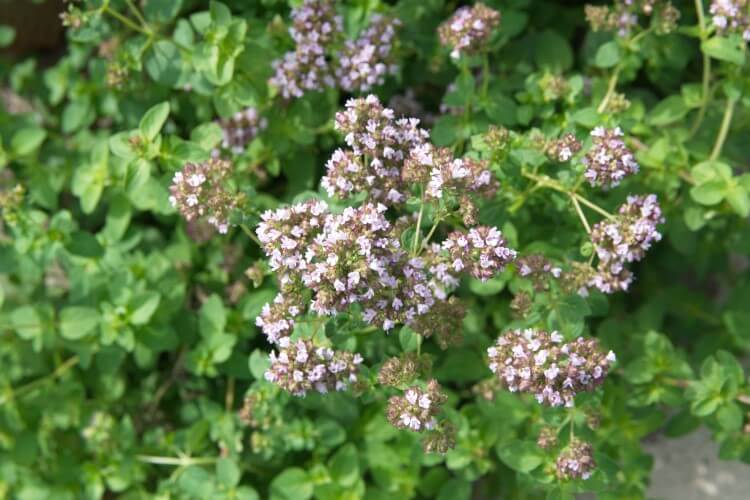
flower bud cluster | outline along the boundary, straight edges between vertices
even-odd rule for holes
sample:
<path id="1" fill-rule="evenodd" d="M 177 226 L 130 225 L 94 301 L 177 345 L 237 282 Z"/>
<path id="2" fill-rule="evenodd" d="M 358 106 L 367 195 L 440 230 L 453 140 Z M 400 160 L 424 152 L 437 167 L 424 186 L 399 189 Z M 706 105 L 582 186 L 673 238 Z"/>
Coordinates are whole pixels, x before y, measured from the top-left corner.
<path id="1" fill-rule="evenodd" d="M 294 9 L 291 14 L 293 25 L 290 29 L 290 33 L 296 45 L 294 51 L 288 52 L 279 60 L 273 61 L 274 75 L 269 82 L 278 88 L 284 99 L 298 98 L 308 91 L 319 91 L 326 87 L 335 87 L 335 81 L 326 55 L 326 49 L 342 32 L 342 17 L 335 13 L 335 3 L 331 0 L 305 0 L 302 5 Z"/>
<path id="2" fill-rule="evenodd" d="M 392 357 L 386 360 L 380 369 L 378 376 L 378 382 L 382 385 L 397 387 L 403 386 L 412 382 L 421 375 L 429 372 L 431 366 L 431 362 L 429 356 L 417 356 L 416 353 L 406 353 L 398 357 Z"/>
<path id="3" fill-rule="evenodd" d="M 569 161 L 575 154 L 581 150 L 582 145 L 572 133 L 566 133 L 559 139 L 555 140 L 548 144 L 546 153 L 551 158 L 561 163 Z"/>
<path id="4" fill-rule="evenodd" d="M 541 429 L 539 434 L 537 438 L 537 444 L 540 448 L 544 450 L 548 450 L 557 447 L 558 443 L 558 437 L 557 430 L 552 427 L 545 427 Z"/>
<path id="5" fill-rule="evenodd" d="M 308 339 L 290 343 L 287 348 L 282 348 L 278 353 L 272 352 L 270 356 L 271 365 L 264 375 L 265 379 L 278 385 L 292 394 L 298 396 L 303 396 L 310 391 L 316 391 L 320 393 L 344 390 L 351 384 L 357 381 L 357 373 L 363 358 L 358 354 L 344 351 L 337 351 L 324 347 L 316 347 Z"/>
<path id="6" fill-rule="evenodd" d="M 623 134 L 621 128 L 607 129 L 597 126 L 591 133 L 593 144 L 592 148 L 588 151 L 582 161 L 586 168 L 584 175 L 591 185 L 607 188 L 617 186 L 625 176 L 639 172 L 639 166 L 632 153 L 621 138 Z"/>
<path id="7" fill-rule="evenodd" d="M 574 438 L 569 444 L 567 448 L 562 451 L 558 457 L 556 463 L 556 472 L 559 479 L 567 480 L 574 479 L 581 479 L 585 480 L 589 478 L 596 467 L 596 463 L 593 456 L 593 448 L 591 444 Z"/>
<path id="8" fill-rule="evenodd" d="M 233 169 L 231 162 L 214 158 L 200 164 L 188 163 L 179 171 L 174 174 L 170 191 L 169 203 L 179 211 L 188 222 L 204 217 L 213 226 L 222 234 L 227 233 L 229 226 L 228 216 L 240 203 L 241 197 L 227 189 L 226 183 Z"/>
<path id="9" fill-rule="evenodd" d="M 436 416 L 440 411 L 442 404 L 447 400 L 447 396 L 443 393 L 437 381 L 433 379 L 429 381 L 424 389 L 418 386 L 414 386 L 406 390 L 403 396 L 393 396 L 389 399 L 386 414 L 388 421 L 394 426 L 400 429 L 407 429 L 417 432 L 436 429 L 438 422 Z"/>
<path id="10" fill-rule="evenodd" d="M 438 423 L 437 427 L 427 432 L 422 442 L 422 448 L 425 453 L 434 453 L 443 454 L 454 448 L 456 444 L 456 431 L 455 426 L 448 421 L 443 421 Z"/>
<path id="11" fill-rule="evenodd" d="M 625 268 L 625 264 L 641 260 L 653 243 L 662 240 L 656 226 L 664 221 L 656 196 L 652 194 L 645 196 L 629 196 L 625 204 L 620 207 L 618 216 L 614 220 L 606 219 L 592 226 L 591 239 L 599 260 L 597 271 L 589 281 L 589 285 L 594 287 L 605 293 L 611 293 L 621 290 L 626 290 L 632 281 L 632 274 Z"/>
<path id="12" fill-rule="evenodd" d="M 652 23 L 658 33 L 668 33 L 676 29 L 680 13 L 669 0 L 615 0 L 613 7 L 588 5 L 585 6 L 585 16 L 593 31 L 615 31 L 619 37 L 626 37 L 630 35 L 633 28 L 639 24 L 639 15 L 653 18 Z"/>
<path id="13" fill-rule="evenodd" d="M 335 128 L 345 135 L 345 141 L 351 149 L 347 151 L 336 150 L 327 164 L 327 174 L 320 182 L 329 195 L 345 199 L 366 190 L 370 198 L 388 205 L 404 203 L 409 186 L 402 181 L 402 172 L 404 160 L 409 157 L 411 151 L 427 142 L 428 132 L 418 127 L 419 120 L 412 118 L 404 118 L 396 119 L 392 110 L 384 107 L 375 95 L 370 95 L 365 98 L 351 99 L 347 102 L 345 111 L 336 113 Z"/>
<path id="14" fill-rule="evenodd" d="M 519 275 L 532 281 L 536 290 L 541 291 L 547 289 L 550 277 L 555 279 L 560 278 L 563 270 L 559 267 L 555 266 L 541 254 L 531 254 L 517 259 L 516 264 Z"/>
<path id="15" fill-rule="evenodd" d="M 500 13 L 482 3 L 476 3 L 471 7 L 465 6 L 458 9 L 449 19 L 439 26 L 438 33 L 442 45 L 451 48 L 451 57 L 457 59 L 463 55 L 472 55 L 484 50 L 493 30 L 500 24 Z"/>
<path id="16" fill-rule="evenodd" d="M 263 130 L 267 127 L 267 119 L 259 114 L 256 108 L 252 107 L 248 107 L 228 118 L 219 119 L 218 123 L 222 130 L 221 148 L 228 150 L 235 154 L 240 154 L 244 152 L 247 145 Z"/>
<path id="17" fill-rule="evenodd" d="M 516 257 L 516 252 L 506 246 L 506 242 L 499 230 L 493 227 L 485 226 L 478 226 L 465 231 L 455 231 L 448 235 L 442 246 L 443 250 L 447 251 L 449 256 L 448 264 L 450 271 L 458 273 L 465 270 L 473 277 L 483 281 L 487 280 L 499 272 Z"/>
<path id="18" fill-rule="evenodd" d="M 349 92 L 367 91 L 376 85 L 381 85 L 387 75 L 395 73 L 398 69 L 391 55 L 398 27 L 402 24 L 399 20 L 376 14 L 372 18 L 371 23 L 359 37 L 353 40 L 346 40 L 342 49 L 334 53 L 333 48 L 343 35 L 342 18 L 335 13 L 335 3 L 331 0 L 305 0 L 302 5 L 292 11 L 293 27 L 289 30 L 296 45 L 295 50 L 285 54 L 283 58 L 273 62 L 275 73 L 269 82 L 278 88 L 284 99 L 299 98 L 306 92 L 338 87 Z"/>
<path id="19" fill-rule="evenodd" d="M 371 18 L 371 23 L 356 40 L 347 40 L 342 51 L 337 54 L 335 72 L 338 84 L 343 90 L 350 92 L 365 92 L 371 90 L 373 86 L 382 85 L 387 74 L 394 74 L 398 71 L 398 67 L 392 59 L 392 49 L 397 29 L 402 24 L 399 20 L 376 14 Z"/>
<path id="20" fill-rule="evenodd" d="M 544 331 L 527 329 L 511 331 L 499 337 L 495 345 L 488 349 L 490 368 L 506 388 L 512 392 L 523 392 L 533 394 L 539 403 L 554 406 L 573 406 L 575 396 L 581 392 L 594 390 L 603 382 L 615 357 L 613 352 L 605 353 L 600 350 L 597 339 L 585 339 L 581 337 L 574 341 L 567 343 L 563 342 L 563 337 L 557 332 L 548 333 Z"/>
<path id="21" fill-rule="evenodd" d="M 733 33 L 739 33 L 745 41 L 750 41 L 750 19 L 748 16 L 748 0 L 713 0 L 709 8 L 709 12 L 712 16 L 712 23 L 720 34 Z"/>

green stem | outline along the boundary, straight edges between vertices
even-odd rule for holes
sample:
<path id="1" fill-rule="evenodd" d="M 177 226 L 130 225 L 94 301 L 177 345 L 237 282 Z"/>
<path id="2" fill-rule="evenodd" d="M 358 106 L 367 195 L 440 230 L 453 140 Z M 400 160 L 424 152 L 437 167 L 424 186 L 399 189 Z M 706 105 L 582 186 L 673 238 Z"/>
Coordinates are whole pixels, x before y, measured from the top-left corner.
<path id="1" fill-rule="evenodd" d="M 716 160 L 721 153 L 730 128 L 733 116 L 735 105 L 737 101 L 735 98 L 728 98 L 724 112 L 720 129 L 718 134 L 712 151 L 709 160 Z"/>
<path id="2" fill-rule="evenodd" d="M 490 76 L 489 53 L 484 51 L 483 56 L 483 80 L 481 92 L 481 96 L 483 100 L 486 100 L 488 92 L 488 88 Z"/>
<path id="3" fill-rule="evenodd" d="M 598 107 L 596 111 L 600 114 L 605 111 L 610 100 L 614 94 L 619 77 L 620 72 L 622 68 L 621 65 L 618 64 L 610 77 L 608 84 L 607 90 L 605 95 Z"/>
<path id="4" fill-rule="evenodd" d="M 118 20 L 125 25 L 131 29 L 135 31 L 143 34 L 150 37 L 152 34 L 148 31 L 132 22 L 130 19 L 116 11 L 109 8 L 110 7 L 106 4 L 102 7 L 101 11 L 109 15 Z"/>
<path id="5" fill-rule="evenodd" d="M 569 195 L 577 213 L 588 235 L 591 233 L 591 229 L 587 220 L 580 206 L 579 202 L 574 194 L 569 193 Z"/>
<path id="6" fill-rule="evenodd" d="M 688 136 L 692 137 L 700 127 L 704 118 L 707 105 L 709 98 L 709 89 L 711 74 L 711 59 L 705 52 L 701 51 L 702 55 L 703 77 L 702 75 L 702 93 L 700 106 L 694 123 Z M 699 28 L 699 36 L 702 43 L 707 39 L 707 33 L 702 0 L 695 0 L 695 6 Z"/>
<path id="7" fill-rule="evenodd" d="M 437 218 L 427 235 L 423 240 L 421 247 L 422 248 L 427 248 L 427 246 L 429 242 L 435 231 L 442 219 L 441 218 Z"/>
<path id="8" fill-rule="evenodd" d="M 614 215 L 608 212 L 598 205 L 590 201 L 584 197 L 572 191 L 567 189 L 558 182 L 550 178 L 538 176 L 527 172 L 522 172 L 523 176 L 535 181 L 540 186 L 549 188 L 568 195 L 573 200 L 581 203 L 607 218 L 613 219 Z"/>
<path id="9" fill-rule="evenodd" d="M 166 457 L 147 455 L 135 455 L 138 461 L 155 465 L 162 465 L 186 467 L 192 465 L 206 465 L 215 463 L 218 459 L 210 457 L 200 457 L 196 458 L 188 457 Z"/>
<path id="10" fill-rule="evenodd" d="M 577 194 L 575 192 L 573 195 L 575 199 L 601 215 L 609 219 L 614 219 L 614 215 L 600 207 L 600 206 Z"/>
<path id="11" fill-rule="evenodd" d="M 59 366 L 50 374 L 29 383 L 15 390 L 11 390 L 9 395 L 0 398 L 0 405 L 22 396 L 35 390 L 48 382 L 53 380 L 61 376 L 80 362 L 78 356 L 73 356 L 64 362 Z"/>
<path id="12" fill-rule="evenodd" d="M 255 234 L 244 224 L 239 224 L 240 227 L 247 236 L 260 247 L 262 248 L 263 246 L 262 244 Z"/>
<path id="13" fill-rule="evenodd" d="M 141 24 L 145 30 L 149 30 L 149 25 L 141 14 L 138 8 L 133 4 L 132 0 L 125 0 L 125 2 L 131 11 Z"/>
<path id="14" fill-rule="evenodd" d="M 424 196 L 422 196 L 415 231 L 412 248 L 412 255 L 415 256 L 417 255 L 417 251 L 419 247 L 419 237 L 421 230 L 421 225 L 424 209 Z"/>
<path id="15" fill-rule="evenodd" d="M 422 335 L 418 334 L 417 337 L 417 357 L 420 358 L 421 358 L 421 351 L 422 339 Z"/>

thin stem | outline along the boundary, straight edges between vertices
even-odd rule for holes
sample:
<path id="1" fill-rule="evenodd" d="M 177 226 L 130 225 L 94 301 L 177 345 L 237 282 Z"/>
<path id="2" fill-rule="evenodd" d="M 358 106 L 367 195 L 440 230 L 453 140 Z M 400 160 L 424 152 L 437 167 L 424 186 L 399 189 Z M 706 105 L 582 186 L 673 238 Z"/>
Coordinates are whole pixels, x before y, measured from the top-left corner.
<path id="1" fill-rule="evenodd" d="M 730 128 L 735 106 L 737 100 L 734 98 L 729 98 L 727 101 L 720 129 L 718 134 L 712 151 L 709 160 L 716 160 L 721 153 Z"/>
<path id="2" fill-rule="evenodd" d="M 137 460 L 146 463 L 157 465 L 162 465 L 186 467 L 192 465 L 203 465 L 215 463 L 217 459 L 210 457 L 200 457 L 196 458 L 188 457 L 166 457 L 147 455 L 136 455 Z"/>
<path id="3" fill-rule="evenodd" d="M 703 69 L 701 102 L 696 119 L 690 131 L 689 136 L 692 137 L 700 127 L 704 118 L 707 105 L 709 98 L 709 89 L 711 74 L 711 59 L 706 53 L 702 51 L 702 63 Z M 707 37 L 707 33 L 702 0 L 695 0 L 695 6 L 699 28 L 699 34 L 701 42 L 705 41 Z"/>
<path id="4" fill-rule="evenodd" d="M 575 195 L 569 192 L 569 195 L 577 213 L 588 235 L 592 232 L 589 224 L 585 216 Z"/>
<path id="5" fill-rule="evenodd" d="M 605 111 L 610 100 L 614 94 L 619 77 L 621 69 L 621 65 L 618 64 L 610 77 L 608 84 L 607 90 L 605 95 L 598 107 L 597 112 L 601 114 Z"/>
<path id="6" fill-rule="evenodd" d="M 417 337 L 417 357 L 420 358 L 421 358 L 421 351 L 422 339 L 422 335 L 418 334 Z"/>
<path id="7" fill-rule="evenodd" d="M 422 248 L 427 248 L 427 246 L 429 242 L 435 231 L 442 219 L 441 218 L 437 218 L 427 235 L 423 240 L 421 247 Z"/>
<path id="8" fill-rule="evenodd" d="M 240 227 L 247 236 L 260 247 L 264 246 L 262 245 L 260 241 L 254 233 L 244 224 L 239 224 Z"/>
<path id="9" fill-rule="evenodd" d="M 489 52 L 483 52 L 483 81 L 481 91 L 481 96 L 484 100 L 487 98 L 489 81 L 490 77 Z"/>
<path id="10" fill-rule="evenodd" d="M 125 2 L 131 11 L 145 29 L 148 30 L 149 26 L 137 7 L 133 4 L 132 0 L 125 0 Z"/>
<path id="11" fill-rule="evenodd" d="M 3 396 L 0 400 L 0 406 L 12 400 L 34 391 L 35 390 L 48 382 L 53 380 L 61 376 L 66 372 L 79 363 L 79 356 L 73 356 L 60 365 L 51 373 L 43 377 L 29 383 L 15 390 L 11 389 L 10 394 Z"/>
<path id="12" fill-rule="evenodd" d="M 234 377 L 229 377 L 227 383 L 227 389 L 225 399 L 225 410 L 228 412 L 232 411 L 234 405 L 235 385 L 235 381 Z"/>
<path id="13" fill-rule="evenodd" d="M 614 215 L 604 209 L 598 205 L 590 201 L 584 197 L 573 192 L 573 197 L 578 201 L 582 203 L 591 209 L 603 216 L 610 219 L 614 219 Z"/>
<path id="14" fill-rule="evenodd" d="M 416 256 L 418 248 L 419 237 L 421 230 L 421 225 L 424 209 L 424 196 L 422 196 L 419 213 L 418 214 L 412 248 L 412 255 Z"/>
<path id="15" fill-rule="evenodd" d="M 151 33 L 148 31 L 132 22 L 130 19 L 118 12 L 112 9 L 107 5 L 106 5 L 100 10 L 104 13 L 108 14 L 122 23 L 128 27 L 133 30 L 141 33 L 150 37 Z"/>

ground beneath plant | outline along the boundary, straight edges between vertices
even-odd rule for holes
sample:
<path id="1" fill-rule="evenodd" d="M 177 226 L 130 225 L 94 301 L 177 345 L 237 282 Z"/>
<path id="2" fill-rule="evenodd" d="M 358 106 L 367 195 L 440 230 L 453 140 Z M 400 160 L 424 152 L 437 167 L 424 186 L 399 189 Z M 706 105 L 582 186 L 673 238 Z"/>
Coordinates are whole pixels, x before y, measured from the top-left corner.
<path id="1" fill-rule="evenodd" d="M 750 465 L 734 461 L 730 462 L 718 459 L 717 446 L 711 439 L 709 431 L 703 428 L 698 431 L 678 439 L 670 439 L 659 435 L 645 442 L 645 450 L 654 456 L 654 466 L 651 485 L 648 498 L 668 500 L 701 500 L 710 499 L 733 500 L 750 500 Z"/>

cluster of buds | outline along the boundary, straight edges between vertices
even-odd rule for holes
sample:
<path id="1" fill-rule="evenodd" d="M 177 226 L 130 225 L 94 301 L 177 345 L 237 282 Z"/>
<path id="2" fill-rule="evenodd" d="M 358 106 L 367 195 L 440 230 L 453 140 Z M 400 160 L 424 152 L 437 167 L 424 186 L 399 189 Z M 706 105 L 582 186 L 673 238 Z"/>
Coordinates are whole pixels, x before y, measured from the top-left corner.
<path id="1" fill-rule="evenodd" d="M 512 392 L 532 393 L 540 404 L 571 407 L 577 394 L 586 391 L 592 391 L 602 384 L 615 357 L 614 352 L 605 353 L 601 351 L 597 340 L 580 338 L 572 342 L 565 343 L 562 336 L 557 332 L 548 333 L 544 331 L 527 329 L 511 331 L 499 337 L 495 345 L 488 349 L 491 371 L 496 374 L 502 385 Z"/>
<path id="2" fill-rule="evenodd" d="M 748 17 L 748 0 L 713 0 L 708 10 L 712 16 L 712 23 L 720 34 L 733 33 L 739 33 L 745 41 L 750 41 L 750 20 Z"/>
<path id="3" fill-rule="evenodd" d="M 373 86 L 382 84 L 388 74 L 396 73 L 398 67 L 393 63 L 391 54 L 400 21 L 377 14 L 373 16 L 371 23 L 357 39 L 345 41 L 343 49 L 337 52 L 332 51 L 343 35 L 342 19 L 335 11 L 335 3 L 331 0 L 305 0 L 303 4 L 292 11 L 293 25 L 290 32 L 295 43 L 295 50 L 285 54 L 282 59 L 273 62 L 274 74 L 269 83 L 278 88 L 283 99 L 300 98 L 307 92 L 339 87 L 350 92 L 370 90 Z"/>
<path id="4" fill-rule="evenodd" d="M 10 185 L 14 182 L 15 178 L 10 169 L 5 169 L 0 175 L 0 219 L 10 226 L 16 225 L 19 219 L 20 211 L 26 191 L 25 186 L 18 184 Z"/>
<path id="5" fill-rule="evenodd" d="M 397 94 L 392 96 L 388 102 L 388 107 L 393 109 L 395 116 L 400 117 L 416 117 L 420 119 L 420 122 L 428 126 L 434 123 L 436 118 L 432 113 L 426 111 L 423 105 L 418 99 L 413 89 L 408 87 L 404 94 Z"/>
<path id="6" fill-rule="evenodd" d="M 222 130 L 221 148 L 230 151 L 235 154 L 240 154 L 244 152 L 247 145 L 263 130 L 267 127 L 267 119 L 259 114 L 257 109 L 253 107 L 249 107 L 241 111 L 236 112 L 232 117 L 220 119 L 218 123 Z M 220 151 L 216 151 L 213 155 L 218 155 Z"/>
<path id="7" fill-rule="evenodd" d="M 585 480 L 589 478 L 596 467 L 596 463 L 593 456 L 593 448 L 591 444 L 574 438 L 564 450 L 559 455 L 556 461 L 556 471 L 558 478 L 564 480 L 577 479 L 581 479 Z"/>
<path id="8" fill-rule="evenodd" d="M 505 266 L 515 258 L 516 252 L 506 246 L 506 242 L 500 231 L 493 227 L 485 226 L 472 227 L 468 232 L 462 231 L 453 231 L 443 243 L 443 249 L 449 253 L 449 264 L 453 272 L 460 272 L 466 269 L 472 277 L 485 281 L 504 269 Z"/>
<path id="9" fill-rule="evenodd" d="M 344 390 L 357 381 L 357 373 L 363 358 L 358 354 L 344 351 L 337 351 L 324 347 L 315 347 L 310 340 L 300 340 L 291 343 L 277 353 L 273 351 L 270 356 L 271 366 L 265 373 L 265 379 L 276 384 L 292 394 L 298 396 L 303 396 L 310 391 L 325 393 Z"/>
<path id="10" fill-rule="evenodd" d="M 179 171 L 174 174 L 170 191 L 169 203 L 179 211 L 188 222 L 205 217 L 208 223 L 224 235 L 229 229 L 229 214 L 241 204 L 241 195 L 230 191 L 226 185 L 233 168 L 231 162 L 214 158 L 200 164 L 188 163 Z"/>
<path id="11" fill-rule="evenodd" d="M 615 219 L 606 219 L 592 226 L 591 240 L 599 260 L 596 272 L 589 278 L 589 285 L 594 287 L 605 293 L 611 293 L 621 290 L 626 290 L 632 281 L 632 274 L 625 268 L 625 264 L 641 260 L 654 242 L 660 241 L 661 237 L 656 226 L 664 221 L 656 196 L 652 194 L 645 196 L 629 196 L 625 204 L 620 207 L 618 215 Z"/>
<path id="12" fill-rule="evenodd" d="M 591 133 L 593 144 L 592 148 L 588 151 L 582 161 L 586 168 L 584 175 L 591 185 L 607 188 L 617 186 L 625 176 L 637 173 L 639 166 L 632 153 L 622 139 L 623 133 L 619 127 L 612 129 L 606 129 L 602 127 L 596 127 Z"/>
<path id="13" fill-rule="evenodd" d="M 442 45 L 451 48 L 451 57 L 457 59 L 463 55 L 473 55 L 485 49 L 494 29 L 500 24 L 500 13 L 482 3 L 476 3 L 471 7 L 465 6 L 458 9 L 449 19 L 439 26 L 438 33 Z"/>
<path id="14" fill-rule="evenodd" d="M 367 92 L 374 86 L 383 84 L 388 74 L 394 74 L 398 71 L 398 67 L 392 60 L 391 54 L 396 33 L 398 28 L 401 24 L 399 20 L 376 14 L 371 18 L 371 23 L 356 40 L 347 40 L 342 51 L 336 57 L 337 64 L 335 71 L 338 85 L 347 92 Z"/>
<path id="15" fill-rule="evenodd" d="M 545 450 L 549 450 L 557 447 L 558 443 L 558 434 L 556 429 L 552 427 L 545 427 L 541 429 L 537 438 L 537 444 L 541 449 Z"/>
<path id="16" fill-rule="evenodd" d="M 582 146 L 581 142 L 571 133 L 566 133 L 560 138 L 551 142 L 547 145 L 546 152 L 549 157 L 559 162 L 567 162 L 577 153 L 581 150 Z"/>
<path id="17" fill-rule="evenodd" d="M 414 386 L 407 389 L 402 396 L 393 396 L 389 399 L 386 414 L 388 421 L 397 428 L 411 430 L 417 432 L 436 429 L 438 422 L 436 417 L 440 411 L 442 404 L 447 400 L 447 396 L 443 393 L 437 381 L 433 379 L 428 382 L 425 388 Z"/>
<path id="18" fill-rule="evenodd" d="M 425 453 L 434 453 L 443 454 L 454 448 L 456 443 L 456 428 L 448 421 L 442 421 L 438 423 L 437 427 L 427 432 L 422 441 L 422 448 Z"/>
<path id="19" fill-rule="evenodd" d="M 538 291 L 542 291 L 548 288 L 548 283 L 550 278 L 559 279 L 563 270 L 559 267 L 554 265 L 541 254 L 534 254 L 517 258 L 516 265 L 519 275 L 532 281 L 534 288 Z"/>
<path id="20" fill-rule="evenodd" d="M 593 31 L 615 31 L 619 37 L 626 37 L 630 35 L 633 28 L 639 24 L 639 16 L 643 15 L 652 18 L 652 22 L 656 32 L 664 34 L 674 31 L 680 16 L 679 12 L 669 0 L 615 0 L 613 7 L 588 5 L 585 6 L 585 16 Z"/>
<path id="21" fill-rule="evenodd" d="M 392 357 L 386 360 L 380 369 L 378 375 L 378 382 L 382 385 L 394 387 L 400 387 L 412 382 L 421 375 L 429 372 L 431 367 L 431 362 L 429 356 L 418 356 L 414 353 L 406 353 L 398 357 Z"/>

